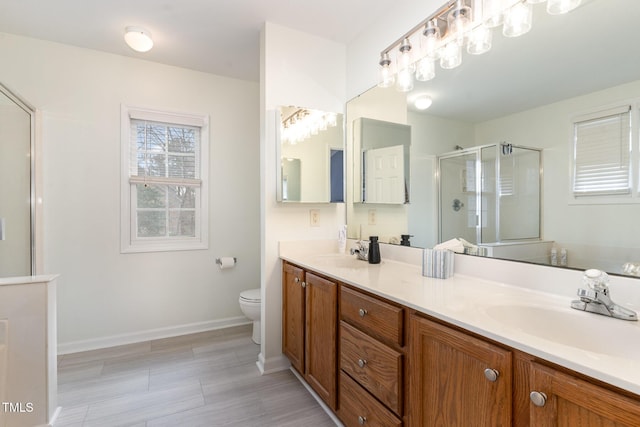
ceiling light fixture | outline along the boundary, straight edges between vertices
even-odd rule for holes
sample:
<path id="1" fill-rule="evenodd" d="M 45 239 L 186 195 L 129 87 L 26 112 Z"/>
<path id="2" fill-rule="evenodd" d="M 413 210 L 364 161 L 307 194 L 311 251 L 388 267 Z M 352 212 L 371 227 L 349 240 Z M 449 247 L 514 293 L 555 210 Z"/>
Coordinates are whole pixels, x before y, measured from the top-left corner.
<path id="1" fill-rule="evenodd" d="M 380 71 L 378 86 L 383 88 L 395 85 L 397 90 L 403 92 L 412 91 L 415 80 L 426 81 L 435 77 L 434 61 L 439 59 L 441 68 L 450 70 L 462 64 L 462 48 L 466 46 L 468 54 L 478 55 L 490 51 L 492 43 L 492 28 L 503 25 L 502 34 L 507 37 L 516 37 L 526 33 L 532 28 L 532 5 L 548 1 L 546 10 L 551 15 L 567 13 L 578 7 L 582 0 L 450 0 L 439 9 L 417 25 L 381 52 L 379 63 Z M 420 40 L 418 52 L 413 51 L 411 41 Z M 395 62 L 390 56 L 395 53 Z"/>
<path id="2" fill-rule="evenodd" d="M 429 108 L 432 104 L 432 98 L 428 95 L 419 95 L 421 96 L 416 97 L 414 101 L 414 105 L 416 109 L 421 110 L 425 110 Z"/>
<path id="3" fill-rule="evenodd" d="M 129 26 L 125 28 L 125 32 L 124 37 L 125 41 L 130 48 L 138 52 L 146 52 L 150 50 L 153 46 L 153 40 L 150 33 L 146 30 L 139 27 Z"/>

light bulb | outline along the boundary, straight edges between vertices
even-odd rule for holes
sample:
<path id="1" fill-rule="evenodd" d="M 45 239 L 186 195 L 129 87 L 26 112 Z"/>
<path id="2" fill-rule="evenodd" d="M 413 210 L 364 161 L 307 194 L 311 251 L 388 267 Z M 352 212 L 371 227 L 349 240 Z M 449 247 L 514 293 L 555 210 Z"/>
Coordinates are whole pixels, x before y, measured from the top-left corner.
<path id="1" fill-rule="evenodd" d="M 563 14 L 567 13 L 576 8 L 581 4 L 581 0 L 549 0 L 547 7 L 547 12 L 552 15 Z"/>
<path id="2" fill-rule="evenodd" d="M 397 68 L 399 72 L 406 69 L 413 73 L 415 70 L 415 66 L 411 52 L 412 48 L 411 44 L 408 38 L 405 38 L 402 42 L 399 48 L 400 54 L 398 60 Z"/>
<path id="3" fill-rule="evenodd" d="M 490 50 L 492 45 L 492 33 L 491 29 L 487 27 L 483 24 L 481 24 L 470 33 L 467 48 L 468 53 L 471 54 L 478 55 L 486 52 Z"/>
<path id="4" fill-rule="evenodd" d="M 460 45 L 457 42 L 453 41 L 443 47 L 441 54 L 440 64 L 443 69 L 451 69 L 455 68 L 461 64 L 462 60 L 462 50 Z"/>
<path id="5" fill-rule="evenodd" d="M 532 5 L 528 3 L 518 2 L 505 13 L 504 18 L 503 35 L 507 37 L 515 37 L 520 36 L 530 31 L 532 24 Z"/>
<path id="6" fill-rule="evenodd" d="M 505 0 L 483 0 L 482 7 L 484 24 L 488 27 L 491 28 L 497 27 L 503 23 L 503 13 L 506 5 L 504 4 Z"/>
<path id="7" fill-rule="evenodd" d="M 398 71 L 396 85 L 396 89 L 401 92 L 407 92 L 412 90 L 414 86 L 413 72 L 409 69 L 406 68 Z"/>
<path id="8" fill-rule="evenodd" d="M 395 78 L 392 71 L 390 67 L 391 63 L 388 53 L 382 53 L 379 63 L 380 65 L 378 86 L 382 88 L 387 88 L 393 86 L 395 82 Z"/>
<path id="9" fill-rule="evenodd" d="M 422 40 L 422 47 L 423 55 L 428 58 L 432 60 L 439 59 L 439 47 L 441 40 L 441 35 L 439 27 L 437 25 L 437 19 L 433 19 L 427 23 L 423 32 L 424 37 Z"/>
<path id="10" fill-rule="evenodd" d="M 426 57 L 420 60 L 417 64 L 416 74 L 416 80 L 421 81 L 427 81 L 433 79 L 435 76 L 435 66 L 434 61 Z"/>

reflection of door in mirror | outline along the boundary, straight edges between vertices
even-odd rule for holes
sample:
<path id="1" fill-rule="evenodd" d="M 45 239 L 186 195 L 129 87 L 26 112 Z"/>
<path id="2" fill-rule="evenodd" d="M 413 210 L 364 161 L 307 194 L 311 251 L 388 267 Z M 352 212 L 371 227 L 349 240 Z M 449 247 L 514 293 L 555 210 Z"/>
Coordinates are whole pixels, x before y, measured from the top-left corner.
<path id="1" fill-rule="evenodd" d="M 31 112 L 7 91 L 0 86 L 0 277 L 21 276 L 32 275 L 31 217 Z"/>
<path id="2" fill-rule="evenodd" d="M 282 161 L 282 196 L 284 201 L 301 201 L 301 159 L 287 158 Z"/>
<path id="3" fill-rule="evenodd" d="M 402 144 L 397 146 L 379 148 L 367 150 L 363 153 L 364 176 L 364 199 L 369 203 L 390 203 L 401 204 L 405 202 L 404 165 L 404 152 Z"/>
<path id="4" fill-rule="evenodd" d="M 330 201 L 333 203 L 344 202 L 344 150 L 340 149 L 330 149 Z"/>

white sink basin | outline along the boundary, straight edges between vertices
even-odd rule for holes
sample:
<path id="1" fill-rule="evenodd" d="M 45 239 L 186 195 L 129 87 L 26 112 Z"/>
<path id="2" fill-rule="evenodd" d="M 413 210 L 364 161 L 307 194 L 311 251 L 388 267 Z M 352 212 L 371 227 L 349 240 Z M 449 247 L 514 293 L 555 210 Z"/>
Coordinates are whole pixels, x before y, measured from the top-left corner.
<path id="1" fill-rule="evenodd" d="M 560 344 L 577 348 L 587 351 L 610 356 L 636 359 L 640 357 L 640 326 L 638 322 L 615 319 L 600 315 L 567 308 L 548 307 L 532 305 L 498 305 L 486 308 L 486 314 L 491 318 L 523 333 Z"/>

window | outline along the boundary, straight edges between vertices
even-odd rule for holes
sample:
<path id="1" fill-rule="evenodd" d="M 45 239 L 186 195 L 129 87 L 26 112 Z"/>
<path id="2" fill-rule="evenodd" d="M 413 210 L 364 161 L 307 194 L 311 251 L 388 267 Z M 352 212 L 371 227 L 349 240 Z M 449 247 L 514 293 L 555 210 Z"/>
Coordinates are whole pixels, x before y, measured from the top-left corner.
<path id="1" fill-rule="evenodd" d="M 207 218 L 208 119 L 204 116 L 184 115 L 132 108 L 122 106 L 122 205 L 121 246 L 122 252 L 145 252 L 175 250 L 206 249 L 208 245 Z"/>
<path id="2" fill-rule="evenodd" d="M 632 188 L 631 169 L 631 121 L 630 106 L 626 106 L 582 117 L 574 121 L 573 155 L 572 162 L 572 189 L 574 197 L 595 196 L 631 195 Z"/>

